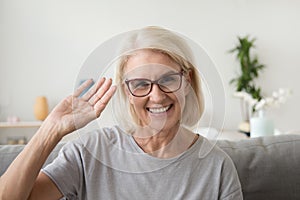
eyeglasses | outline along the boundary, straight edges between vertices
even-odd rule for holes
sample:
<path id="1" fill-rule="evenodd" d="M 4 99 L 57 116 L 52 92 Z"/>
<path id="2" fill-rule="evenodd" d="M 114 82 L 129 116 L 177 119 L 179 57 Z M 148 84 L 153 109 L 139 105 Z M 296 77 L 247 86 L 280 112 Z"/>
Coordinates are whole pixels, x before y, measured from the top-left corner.
<path id="1" fill-rule="evenodd" d="M 125 82 L 131 94 L 136 97 L 143 97 L 148 95 L 152 90 L 153 84 L 154 84 L 158 85 L 159 89 L 164 92 L 166 93 L 170 93 L 175 92 L 180 89 L 182 82 L 183 71 L 176 73 L 168 74 L 154 81 L 148 79 L 136 78 L 138 79 L 125 80 Z"/>

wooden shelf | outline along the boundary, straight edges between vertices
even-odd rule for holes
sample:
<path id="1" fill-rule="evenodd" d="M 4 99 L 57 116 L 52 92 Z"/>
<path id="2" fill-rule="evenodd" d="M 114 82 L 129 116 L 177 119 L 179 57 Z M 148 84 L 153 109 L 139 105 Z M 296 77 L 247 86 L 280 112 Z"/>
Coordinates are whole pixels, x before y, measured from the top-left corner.
<path id="1" fill-rule="evenodd" d="M 22 121 L 20 122 L 0 122 L 0 128 L 37 128 L 41 126 L 42 122 L 40 121 Z"/>

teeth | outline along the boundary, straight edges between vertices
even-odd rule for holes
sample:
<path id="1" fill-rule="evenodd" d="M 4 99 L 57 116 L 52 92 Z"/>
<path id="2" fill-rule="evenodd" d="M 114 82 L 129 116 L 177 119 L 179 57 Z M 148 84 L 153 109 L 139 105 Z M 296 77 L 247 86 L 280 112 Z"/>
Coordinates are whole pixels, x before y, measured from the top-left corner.
<path id="1" fill-rule="evenodd" d="M 149 111 L 152 113 L 162 113 L 167 111 L 170 107 L 170 104 L 169 106 L 158 108 L 149 108 Z"/>

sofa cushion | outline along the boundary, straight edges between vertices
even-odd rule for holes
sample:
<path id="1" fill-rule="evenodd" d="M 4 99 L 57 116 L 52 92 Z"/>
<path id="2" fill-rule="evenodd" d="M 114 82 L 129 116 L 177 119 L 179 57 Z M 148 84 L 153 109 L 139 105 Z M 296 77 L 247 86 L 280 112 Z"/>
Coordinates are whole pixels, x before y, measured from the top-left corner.
<path id="1" fill-rule="evenodd" d="M 280 200 L 286 199 L 293 200 L 300 199 L 300 135 L 282 135 L 280 136 L 275 136 L 255 138 L 235 142 L 231 141 L 218 141 L 217 144 L 222 149 L 231 157 L 237 169 L 241 183 L 245 200 L 253 199 L 254 200 L 267 200 L 265 199 Z"/>
<path id="2" fill-rule="evenodd" d="M 0 145 L 0 176 L 4 173 L 11 163 L 16 157 L 23 149 L 26 146 L 22 145 Z M 44 165 L 45 166 L 53 161 L 57 156 L 59 151 L 64 144 L 65 143 L 59 143 L 54 149 L 49 156 Z"/>

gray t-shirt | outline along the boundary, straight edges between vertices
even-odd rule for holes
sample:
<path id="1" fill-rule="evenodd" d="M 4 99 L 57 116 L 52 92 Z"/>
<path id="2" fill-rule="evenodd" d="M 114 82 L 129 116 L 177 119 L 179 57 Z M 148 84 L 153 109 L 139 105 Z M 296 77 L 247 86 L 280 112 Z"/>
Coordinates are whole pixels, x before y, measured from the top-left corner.
<path id="1" fill-rule="evenodd" d="M 123 132 L 118 126 L 110 128 L 103 128 L 87 134 L 72 142 L 70 142 L 63 147 L 58 156 L 52 163 L 44 168 L 43 172 L 49 176 L 54 182 L 67 199 L 94 200 L 102 199 L 107 200 L 121 199 L 139 200 L 143 199 L 148 200 L 152 199 L 175 200 L 187 199 L 188 200 L 215 200 L 219 199 L 226 200 L 236 200 L 243 199 L 240 184 L 236 170 L 233 163 L 227 154 L 204 138 L 200 136 L 196 142 L 187 150 L 181 154 L 175 157 L 166 159 L 157 158 L 144 153 L 131 136 Z"/>

